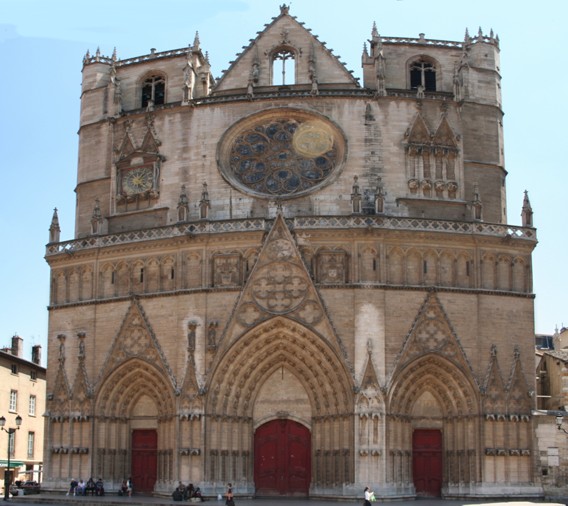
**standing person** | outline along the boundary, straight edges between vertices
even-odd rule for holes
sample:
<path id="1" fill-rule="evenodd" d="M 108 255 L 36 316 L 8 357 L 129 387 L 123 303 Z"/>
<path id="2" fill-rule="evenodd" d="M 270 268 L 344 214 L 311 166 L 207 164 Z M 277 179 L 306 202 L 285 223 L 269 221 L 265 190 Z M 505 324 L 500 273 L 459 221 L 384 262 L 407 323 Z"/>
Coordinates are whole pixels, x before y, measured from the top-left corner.
<path id="1" fill-rule="evenodd" d="M 127 481 L 127 493 L 129 497 L 131 497 L 133 492 L 133 484 L 132 479 L 130 476 Z"/>
<path id="2" fill-rule="evenodd" d="M 233 484 L 229 483 L 228 486 L 226 494 L 226 503 L 225 501 L 226 506 L 233 506 L 235 505 L 233 496 L 232 485 Z"/>
<path id="3" fill-rule="evenodd" d="M 365 499 L 364 502 L 364 506 L 371 506 L 371 499 L 374 495 L 374 493 L 369 487 L 365 487 L 364 492 Z"/>

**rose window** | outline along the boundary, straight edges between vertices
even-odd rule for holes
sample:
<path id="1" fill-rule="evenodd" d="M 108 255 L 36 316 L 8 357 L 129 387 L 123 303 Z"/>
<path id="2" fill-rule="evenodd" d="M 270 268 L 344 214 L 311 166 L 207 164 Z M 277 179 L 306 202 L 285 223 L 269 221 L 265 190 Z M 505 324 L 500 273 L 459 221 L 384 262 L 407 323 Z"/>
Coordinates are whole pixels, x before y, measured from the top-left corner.
<path id="1" fill-rule="evenodd" d="M 300 111 L 277 115 L 271 114 L 263 115 L 255 121 L 248 120 L 246 125 L 237 124 L 224 139 L 221 161 L 224 176 L 233 184 L 243 190 L 262 196 L 270 196 L 288 198 L 306 193 L 326 183 L 344 158 L 344 143 L 341 133 L 328 121 Z"/>

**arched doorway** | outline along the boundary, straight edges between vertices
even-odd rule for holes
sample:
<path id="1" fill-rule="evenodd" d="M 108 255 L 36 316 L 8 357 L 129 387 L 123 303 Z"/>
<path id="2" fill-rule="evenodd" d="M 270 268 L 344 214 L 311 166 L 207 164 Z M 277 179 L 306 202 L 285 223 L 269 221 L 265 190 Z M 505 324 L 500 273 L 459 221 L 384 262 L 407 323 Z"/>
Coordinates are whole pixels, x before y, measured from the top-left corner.
<path id="1" fill-rule="evenodd" d="M 96 451 L 93 469 L 100 469 L 97 473 L 110 489 L 118 489 L 123 479 L 131 477 L 136 492 L 152 492 L 165 483 L 163 471 L 167 453 L 173 444 L 170 436 L 172 423 L 168 418 L 160 415 L 166 415 L 174 412 L 172 395 L 167 380 L 160 370 L 152 364 L 140 359 L 130 359 L 119 365 L 106 377 L 99 390 L 95 406 L 97 414 L 95 421 L 95 445 Z"/>
<path id="2" fill-rule="evenodd" d="M 301 424 L 289 419 L 277 419 L 264 424 L 255 431 L 254 438 L 254 480 L 256 487 L 256 495 L 271 495 L 304 496 L 308 495 L 311 478 L 311 438 L 310 431 Z"/>
<path id="3" fill-rule="evenodd" d="M 413 469 L 413 476 L 414 484 L 417 496 L 428 497 L 440 497 L 443 477 L 442 458 L 442 434 L 440 430 L 430 429 L 416 429 L 413 433 L 412 461 Z"/>
<path id="4" fill-rule="evenodd" d="M 434 354 L 429 354 L 411 362 L 397 373 L 391 386 L 391 411 L 406 415 L 390 422 L 387 430 L 401 435 L 398 441 L 393 440 L 390 444 L 404 451 L 400 456 L 401 466 L 393 469 L 392 481 L 408 480 L 409 490 L 414 489 L 417 496 L 440 497 L 452 483 L 473 483 L 476 478 L 475 450 L 477 443 L 479 413 L 475 390 L 466 370 L 445 358 Z M 405 473 L 403 469 L 411 469 L 413 473 Z"/>
<path id="5" fill-rule="evenodd" d="M 132 433 L 132 437 L 131 441 L 132 447 L 131 456 L 132 480 L 137 492 L 148 493 L 153 491 L 157 477 L 157 448 L 158 442 L 157 431 L 153 429 L 135 429 Z"/>
<path id="6" fill-rule="evenodd" d="M 283 317 L 275 317 L 256 326 L 229 346 L 223 354 L 212 378 L 207 400 L 206 443 L 205 483 L 237 482 L 241 490 L 251 494 L 292 495 L 307 496 L 314 485 L 323 491 L 340 483 L 352 483 L 354 478 L 353 441 L 353 417 L 348 414 L 353 408 L 353 385 L 347 369 L 336 351 L 326 339 L 294 321 Z M 283 480 L 286 485 L 278 484 L 272 468 L 267 470 L 267 476 L 261 476 L 265 469 L 258 461 L 260 455 L 273 455 L 275 459 L 286 445 L 292 445 L 294 452 L 301 450 L 302 457 L 285 463 L 280 460 L 274 463 L 274 470 L 287 465 Z M 280 441 L 275 426 L 262 426 L 287 420 Z M 296 464 L 303 470 L 296 474 Z"/>

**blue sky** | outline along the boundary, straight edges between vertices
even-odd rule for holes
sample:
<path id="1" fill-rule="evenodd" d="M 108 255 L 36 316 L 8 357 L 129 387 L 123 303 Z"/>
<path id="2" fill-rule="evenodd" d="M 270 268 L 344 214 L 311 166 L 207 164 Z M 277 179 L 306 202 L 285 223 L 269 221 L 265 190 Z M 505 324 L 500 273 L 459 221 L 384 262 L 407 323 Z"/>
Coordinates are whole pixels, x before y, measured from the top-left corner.
<path id="1" fill-rule="evenodd" d="M 76 172 L 82 59 L 87 50 L 110 56 L 115 47 L 121 60 L 149 53 L 151 47 L 161 51 L 188 46 L 198 30 L 202 48 L 209 53 L 213 73 L 217 78 L 244 45 L 280 12 L 278 0 L 99 0 L 93 3 L 80 0 L 0 0 L 0 141 L 4 190 L 0 202 L 0 214 L 3 243 L 0 264 L 0 346 L 7 346 L 15 332 L 24 339 L 25 358 L 30 358 L 32 344 L 42 344 L 44 365 L 47 352 L 49 270 L 44 257 L 53 207 L 58 207 L 63 240 L 73 239 Z M 568 248 L 566 229 L 565 146 L 566 89 L 568 69 L 564 52 L 568 3 L 563 0 L 531 2 L 431 0 L 352 0 L 346 3 L 333 0 L 292 0 L 290 13 L 302 21 L 360 78 L 360 60 L 364 41 L 370 37 L 373 20 L 383 36 L 414 37 L 425 32 L 426 38 L 461 41 L 467 28 L 474 35 L 480 26 L 485 34 L 492 28 L 500 37 L 508 206 L 508 223 L 519 226 L 523 191 L 528 189 L 540 242 L 533 256 L 534 290 L 536 294 L 536 333 L 553 333 L 556 326 L 568 325 L 567 298 L 568 264 L 564 256 Z"/>

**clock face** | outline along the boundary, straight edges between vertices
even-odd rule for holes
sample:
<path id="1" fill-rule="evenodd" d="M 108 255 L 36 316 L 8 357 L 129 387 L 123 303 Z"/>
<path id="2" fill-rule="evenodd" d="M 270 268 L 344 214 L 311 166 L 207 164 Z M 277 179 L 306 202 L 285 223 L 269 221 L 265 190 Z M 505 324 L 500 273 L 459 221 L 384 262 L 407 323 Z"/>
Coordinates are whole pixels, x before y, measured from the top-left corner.
<path id="1" fill-rule="evenodd" d="M 153 185 L 153 169 L 150 167 L 139 167 L 122 172 L 122 190 L 129 195 L 144 193 L 145 192 L 152 189 Z"/>

